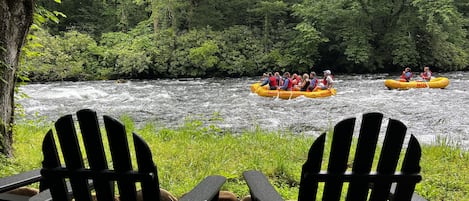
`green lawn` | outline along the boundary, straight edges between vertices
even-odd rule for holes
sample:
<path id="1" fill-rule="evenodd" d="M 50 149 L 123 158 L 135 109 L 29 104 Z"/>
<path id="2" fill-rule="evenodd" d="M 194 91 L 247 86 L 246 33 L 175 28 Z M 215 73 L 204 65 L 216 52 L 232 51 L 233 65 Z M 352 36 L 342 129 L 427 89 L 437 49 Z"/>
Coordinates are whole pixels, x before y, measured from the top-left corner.
<path id="1" fill-rule="evenodd" d="M 260 170 L 268 176 L 271 182 L 285 199 L 296 199 L 300 177 L 301 167 L 306 158 L 307 152 L 315 138 L 296 133 L 284 132 L 266 132 L 256 129 L 238 134 L 225 133 L 216 126 L 204 126 L 198 121 L 189 121 L 178 129 L 162 129 L 149 122 L 144 128 L 137 129 L 128 117 L 122 116 L 121 120 L 125 123 L 128 130 L 134 131 L 143 137 L 151 147 L 155 163 L 157 163 L 161 186 L 179 197 L 191 189 L 206 176 L 215 174 L 225 176 L 228 180 L 222 189 L 232 191 L 241 197 L 248 194 L 248 189 L 242 177 L 242 171 L 254 169 Z M 442 138 L 437 145 L 423 145 L 421 162 L 423 181 L 417 185 L 417 192 L 429 200 L 439 200 L 452 201 L 469 200 L 469 153 L 457 147 L 446 145 L 446 141 Z M 43 136 L 51 125 L 44 125 L 40 122 L 30 122 L 16 125 L 14 138 L 15 158 L 11 159 L 0 158 L 0 176 L 5 176 L 40 167 L 42 154 L 40 149 Z"/>

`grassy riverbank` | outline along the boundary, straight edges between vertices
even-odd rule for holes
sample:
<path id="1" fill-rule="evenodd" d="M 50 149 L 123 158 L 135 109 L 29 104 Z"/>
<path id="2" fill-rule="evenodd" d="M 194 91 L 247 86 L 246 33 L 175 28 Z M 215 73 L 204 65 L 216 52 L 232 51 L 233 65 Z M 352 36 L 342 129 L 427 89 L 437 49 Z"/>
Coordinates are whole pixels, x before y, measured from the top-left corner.
<path id="1" fill-rule="evenodd" d="M 158 129 L 154 124 L 149 124 L 137 130 L 129 118 L 124 117 L 120 119 L 125 123 L 128 130 L 134 131 L 143 137 L 148 143 L 152 149 L 154 160 L 158 167 L 161 187 L 166 189 L 179 196 L 188 191 L 207 175 L 219 174 L 227 177 L 228 181 L 223 188 L 234 192 L 240 196 L 248 195 L 248 189 L 242 177 L 242 172 L 246 170 L 257 169 L 265 173 L 285 199 L 296 199 L 300 177 L 301 167 L 306 158 L 307 152 L 315 138 L 296 133 L 282 132 L 266 132 L 259 130 L 254 130 L 234 135 L 230 133 L 224 133 L 215 126 L 203 127 L 199 121 L 189 121 L 178 129 Z M 469 153 L 453 146 L 446 146 L 447 142 L 443 138 L 435 145 L 423 145 L 421 162 L 423 181 L 417 185 L 417 192 L 429 200 L 439 200 L 452 201 L 469 200 Z M 0 158 L 0 177 L 40 167 L 41 159 L 41 143 L 43 137 L 50 125 L 42 126 L 42 122 L 30 122 L 15 126 L 15 159 Z"/>

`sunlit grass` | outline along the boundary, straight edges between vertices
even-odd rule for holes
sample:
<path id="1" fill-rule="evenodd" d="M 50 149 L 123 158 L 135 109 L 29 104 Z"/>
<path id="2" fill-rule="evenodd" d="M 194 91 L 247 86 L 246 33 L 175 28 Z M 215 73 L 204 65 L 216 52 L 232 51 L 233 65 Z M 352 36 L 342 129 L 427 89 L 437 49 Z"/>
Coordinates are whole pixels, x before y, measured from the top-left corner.
<path id="1" fill-rule="evenodd" d="M 123 116 L 119 119 L 125 124 L 128 131 L 132 131 L 144 138 L 152 150 L 154 160 L 158 168 L 158 173 L 161 187 L 168 190 L 179 197 L 190 190 L 207 175 L 224 175 L 228 180 L 222 189 L 232 191 L 241 197 L 248 194 L 248 189 L 242 177 L 242 171 L 254 169 L 262 171 L 285 199 L 296 200 L 302 165 L 306 159 L 308 151 L 314 139 L 313 137 L 287 131 L 267 132 L 257 128 L 236 134 L 226 132 L 213 125 L 203 125 L 201 121 L 195 120 L 188 120 L 180 128 L 172 129 L 164 128 L 153 123 L 148 123 L 140 128 L 136 128 L 131 118 Z M 421 162 L 423 181 L 417 185 L 417 192 L 429 200 L 469 200 L 469 182 L 469 154 L 456 146 L 448 146 L 445 139 L 439 139 L 436 145 L 423 145 Z M 41 147 L 42 138 L 52 125 L 37 121 L 30 121 L 15 126 L 14 145 L 16 158 L 10 159 L 0 158 L 0 176 L 5 176 L 40 167 L 42 158 Z"/>

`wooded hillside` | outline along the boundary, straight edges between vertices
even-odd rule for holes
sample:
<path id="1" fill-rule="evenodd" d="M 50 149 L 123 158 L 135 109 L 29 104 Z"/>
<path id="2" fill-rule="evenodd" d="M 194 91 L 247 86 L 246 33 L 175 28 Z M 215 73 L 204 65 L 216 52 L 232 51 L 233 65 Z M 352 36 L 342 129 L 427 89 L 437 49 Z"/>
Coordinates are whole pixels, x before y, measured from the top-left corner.
<path id="1" fill-rule="evenodd" d="M 267 71 L 287 71 L 300 73 L 330 69 L 335 73 L 396 72 L 409 65 L 415 71 L 422 71 L 423 66 L 428 65 L 435 71 L 466 70 L 469 65 L 469 3 L 465 0 L 446 0 L 428 1 L 424 0 L 396 1 L 380 0 L 376 1 L 314 0 L 190 0 L 155 0 L 151 1 L 137 0 L 69 0 L 58 3 L 51 0 L 36 0 L 37 6 L 62 13 L 59 23 L 48 23 L 44 29 L 37 29 L 32 34 L 22 66 L 31 80 L 68 80 L 177 77 L 231 77 L 259 75 Z"/>

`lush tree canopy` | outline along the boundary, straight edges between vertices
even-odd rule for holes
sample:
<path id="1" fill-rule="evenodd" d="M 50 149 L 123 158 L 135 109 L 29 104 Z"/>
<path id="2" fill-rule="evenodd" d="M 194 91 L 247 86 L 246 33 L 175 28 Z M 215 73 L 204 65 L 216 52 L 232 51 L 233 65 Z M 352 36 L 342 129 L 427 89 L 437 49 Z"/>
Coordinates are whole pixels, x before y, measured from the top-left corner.
<path id="1" fill-rule="evenodd" d="M 39 54 L 28 56 L 24 65 L 33 66 L 29 75 L 32 80 L 68 80 L 169 77 L 252 76 L 267 71 L 287 71 L 301 73 L 329 68 L 336 72 L 358 73 L 399 71 L 405 66 L 415 67 L 416 71 L 426 65 L 430 66 L 435 70 L 449 71 L 467 69 L 469 65 L 469 2 L 462 0 L 448 0 L 428 1 L 424 0 L 394 1 L 383 0 L 373 1 L 360 0 L 354 1 L 339 0 L 335 1 L 321 0 L 240 0 L 236 1 L 216 0 L 154 0 L 150 1 L 138 0 L 91 1 L 75 0 L 63 1 L 60 5 L 50 0 L 38 0 L 37 4 L 62 13 L 67 17 L 60 17 L 60 23 L 47 25 L 48 29 L 35 33 L 41 46 L 32 47 Z"/>

